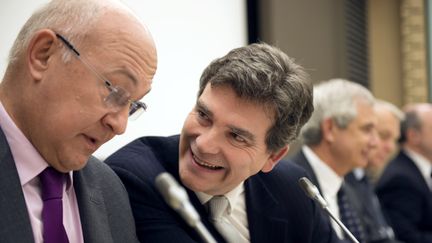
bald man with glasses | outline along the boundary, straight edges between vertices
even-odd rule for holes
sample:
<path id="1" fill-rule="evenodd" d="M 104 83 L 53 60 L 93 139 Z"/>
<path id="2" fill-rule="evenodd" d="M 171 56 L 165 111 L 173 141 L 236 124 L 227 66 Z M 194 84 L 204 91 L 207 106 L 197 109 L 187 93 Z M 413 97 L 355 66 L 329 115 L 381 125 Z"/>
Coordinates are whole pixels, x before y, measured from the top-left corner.
<path id="1" fill-rule="evenodd" d="M 118 177 L 104 164 L 90 155 L 98 148 L 116 135 L 124 133 L 129 118 L 136 119 L 147 107 L 139 100 L 150 91 L 157 64 L 157 57 L 154 42 L 146 26 L 127 8 L 115 0 L 53 0 L 34 13 L 22 28 L 10 52 L 10 59 L 0 87 L 0 220 L 0 241 L 7 243 L 35 243 L 89 242 L 93 243 L 138 242 L 127 193 Z"/>

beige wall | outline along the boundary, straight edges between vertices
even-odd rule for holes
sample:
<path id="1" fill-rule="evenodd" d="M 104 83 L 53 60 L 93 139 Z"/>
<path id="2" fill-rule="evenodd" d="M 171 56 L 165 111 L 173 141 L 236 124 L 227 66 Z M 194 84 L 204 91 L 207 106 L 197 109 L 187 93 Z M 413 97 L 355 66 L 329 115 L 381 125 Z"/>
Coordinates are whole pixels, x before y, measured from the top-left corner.
<path id="1" fill-rule="evenodd" d="M 369 87 L 376 97 L 389 101 L 400 107 L 407 103 L 414 102 L 426 102 L 428 98 L 428 89 L 424 18 L 423 0 L 369 0 L 367 5 L 369 69 Z M 346 78 L 346 49 L 344 41 L 344 0 L 261 0 L 259 9 L 261 18 L 260 23 L 261 39 L 265 41 L 278 46 L 305 67 L 314 82 L 321 80 L 338 77 Z"/>
<path id="2" fill-rule="evenodd" d="M 376 97 L 389 101 L 399 106 L 402 106 L 409 103 L 428 101 L 428 82 L 427 71 L 428 67 L 427 58 L 425 14 L 424 0 L 368 0 L 369 39 L 370 73 L 370 87 Z"/>
<path id="3" fill-rule="evenodd" d="M 370 88 L 376 97 L 382 99 L 389 101 L 399 106 L 403 105 L 402 78 L 401 33 L 400 22 L 400 0 L 368 0 L 368 6 L 369 62 Z"/>
<path id="4" fill-rule="evenodd" d="M 367 5 L 368 54 L 369 62 L 369 87 L 376 97 L 391 102 L 400 107 L 410 102 L 427 102 L 428 98 L 427 76 L 426 47 L 423 0 L 368 0 Z M 345 36 L 345 0 L 259 0 L 260 30 L 261 40 L 278 46 L 305 67 L 310 75 L 313 82 L 326 79 L 347 76 Z M 298 144 L 294 143 L 292 151 L 298 150 Z"/>
<path id="5" fill-rule="evenodd" d="M 261 0 L 259 9 L 261 40 L 278 46 L 290 56 L 295 58 L 300 64 L 306 68 L 311 77 L 312 81 L 315 81 L 345 76 L 344 64 L 345 59 L 342 27 L 344 23 L 341 21 L 342 17 L 342 0 Z"/>

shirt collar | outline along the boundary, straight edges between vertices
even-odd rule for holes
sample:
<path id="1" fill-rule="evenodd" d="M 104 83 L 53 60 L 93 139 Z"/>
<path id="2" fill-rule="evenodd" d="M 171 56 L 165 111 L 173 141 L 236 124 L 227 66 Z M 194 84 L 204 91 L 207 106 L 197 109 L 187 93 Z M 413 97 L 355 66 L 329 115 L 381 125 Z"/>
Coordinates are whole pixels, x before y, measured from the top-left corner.
<path id="1" fill-rule="evenodd" d="M 364 178 L 365 178 L 366 174 L 365 170 L 362 168 L 356 168 L 352 171 L 356 179 L 360 181 Z"/>
<path id="2" fill-rule="evenodd" d="M 307 146 L 302 146 L 302 150 L 306 158 L 309 162 L 311 166 L 314 171 L 323 194 L 329 196 L 336 196 L 343 182 L 343 178 L 338 175 L 324 162 Z"/>
<path id="3" fill-rule="evenodd" d="M 236 205 L 241 194 L 242 193 L 244 192 L 244 182 L 241 182 L 239 185 L 229 192 L 223 195 L 223 196 L 227 197 L 228 201 L 229 201 L 228 210 L 227 209 L 228 214 L 231 214 L 232 210 L 235 206 Z M 196 192 L 196 194 L 198 198 L 203 205 L 207 203 L 213 196 L 202 192 Z"/>
<path id="4" fill-rule="evenodd" d="M 0 125 L 5 135 L 9 145 L 18 173 L 21 185 L 23 186 L 36 177 L 46 168 L 50 165 L 42 158 L 42 157 L 22 132 L 16 125 L 5 109 L 0 101 Z M 67 181 L 67 188 L 69 188 L 72 183 L 72 172 L 70 172 Z"/>

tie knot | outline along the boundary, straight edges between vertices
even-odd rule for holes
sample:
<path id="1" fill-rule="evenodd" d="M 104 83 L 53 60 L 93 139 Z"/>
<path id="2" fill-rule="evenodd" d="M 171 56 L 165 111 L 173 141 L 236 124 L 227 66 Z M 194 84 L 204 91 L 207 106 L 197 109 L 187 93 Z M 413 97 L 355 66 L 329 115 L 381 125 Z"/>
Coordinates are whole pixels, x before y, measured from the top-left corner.
<path id="1" fill-rule="evenodd" d="M 56 170 L 52 167 L 47 167 L 46 169 L 39 174 L 40 182 L 41 180 L 42 190 L 42 197 L 43 201 L 49 200 L 52 199 L 60 199 L 62 198 L 63 190 L 63 185 L 65 177 L 65 174 L 60 172 Z"/>
<path id="2" fill-rule="evenodd" d="M 221 219 L 222 215 L 227 208 L 229 203 L 227 198 L 224 196 L 213 196 L 209 202 L 209 207 L 210 219 L 217 221 Z"/>

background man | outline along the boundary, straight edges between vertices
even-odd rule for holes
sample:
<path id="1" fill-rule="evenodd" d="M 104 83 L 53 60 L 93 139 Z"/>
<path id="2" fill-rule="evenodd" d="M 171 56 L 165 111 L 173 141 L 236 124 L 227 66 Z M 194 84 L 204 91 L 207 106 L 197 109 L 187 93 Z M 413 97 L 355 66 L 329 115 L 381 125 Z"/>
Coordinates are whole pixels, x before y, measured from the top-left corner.
<path id="1" fill-rule="evenodd" d="M 385 166 L 386 166 L 388 162 L 395 153 L 398 147 L 398 140 L 400 136 L 400 122 L 404 119 L 404 115 L 402 111 L 394 105 L 384 100 L 377 100 L 374 107 L 375 114 L 377 121 L 376 129 L 378 134 L 377 146 L 369 152 L 369 157 L 368 164 L 366 168 L 366 173 L 371 180 L 371 182 L 376 182 Z"/>
<path id="2" fill-rule="evenodd" d="M 374 98 L 368 90 L 360 85 L 346 80 L 334 79 L 317 84 L 314 88 L 314 105 L 315 109 L 310 119 L 303 128 L 301 132 L 302 138 L 305 144 L 300 152 L 291 159 L 308 171 L 312 182 L 317 185 L 329 204 L 330 209 L 347 227 L 360 242 L 374 242 L 382 239 L 375 239 L 375 228 L 369 224 L 371 220 L 364 218 L 364 205 L 351 186 L 344 182 L 344 177 L 355 168 L 367 166 L 368 160 L 368 153 L 376 146 L 377 140 L 375 129 L 376 122 L 373 109 L 374 103 Z M 346 238 L 338 225 L 332 221 L 334 227 L 340 238 Z"/>
<path id="3" fill-rule="evenodd" d="M 313 109 L 311 87 L 305 81 L 305 74 L 302 68 L 277 48 L 264 44 L 253 44 L 248 46 L 234 49 L 225 56 L 215 60 L 206 68 L 201 76 L 197 102 L 186 119 L 180 136 L 164 137 L 144 137 L 132 142 L 112 155 L 106 161 L 119 175 L 128 190 L 136 223 L 139 239 L 143 242 L 198 242 L 200 238 L 173 210 L 169 209 L 154 186 L 155 177 L 165 171 L 169 172 L 186 187 L 192 203 L 201 216 L 204 224 L 220 243 L 224 238 L 229 242 L 297 242 L 308 243 L 329 242 L 335 238 L 328 223 L 324 221 L 320 209 L 304 195 L 297 183 L 299 178 L 305 175 L 301 169 L 287 163 L 276 166 L 281 158 L 287 153 L 290 142 L 297 136 L 300 129 L 310 116 Z M 219 212 L 221 218 L 216 219 L 215 202 L 222 202 L 228 207 Z M 231 234 L 221 228 L 230 228 Z"/>
<path id="4" fill-rule="evenodd" d="M 432 194 L 431 190 L 432 186 L 432 180 L 431 176 L 432 168 L 432 105 L 428 103 L 410 105 L 405 108 L 405 118 L 401 124 L 401 137 L 400 141 L 402 146 L 400 153 L 390 162 L 384 171 L 377 185 L 376 191 L 384 211 L 390 222 L 398 238 L 406 242 L 417 243 L 432 242 Z"/>
<path id="5" fill-rule="evenodd" d="M 32 15 L 21 30 L 10 52 L 10 60 L 0 88 L 0 192 L 2 196 L 0 207 L 0 238 L 2 242 L 48 242 L 137 242 L 135 228 L 126 192 L 117 176 L 105 164 L 90 156 L 98 147 L 116 135 L 124 132 L 129 114 L 143 110 L 144 106 L 139 100 L 150 90 L 151 82 L 156 69 L 156 51 L 150 32 L 127 8 L 115 1 L 81 0 L 54 0 Z"/>
<path id="6" fill-rule="evenodd" d="M 374 187 L 370 179 L 370 175 L 378 176 L 383 167 L 387 164 L 388 159 L 393 155 L 396 149 L 400 131 L 400 121 L 403 117 L 403 113 L 394 105 L 385 101 L 377 100 L 374 106 L 374 113 L 377 120 L 376 128 L 377 132 L 377 142 L 375 147 L 370 150 L 368 157 L 368 163 L 366 168 L 356 168 L 345 176 L 345 180 L 354 190 L 356 194 L 363 204 L 363 211 L 362 216 L 373 230 L 370 230 L 370 238 L 376 241 L 382 239 L 394 239 L 394 232 L 387 222 L 382 211 L 378 198 L 374 191 Z"/>

